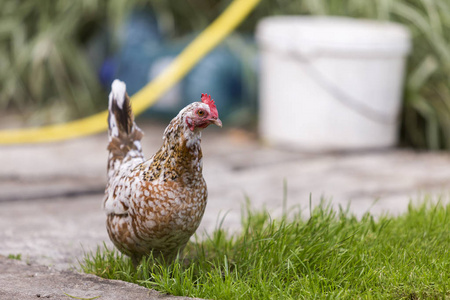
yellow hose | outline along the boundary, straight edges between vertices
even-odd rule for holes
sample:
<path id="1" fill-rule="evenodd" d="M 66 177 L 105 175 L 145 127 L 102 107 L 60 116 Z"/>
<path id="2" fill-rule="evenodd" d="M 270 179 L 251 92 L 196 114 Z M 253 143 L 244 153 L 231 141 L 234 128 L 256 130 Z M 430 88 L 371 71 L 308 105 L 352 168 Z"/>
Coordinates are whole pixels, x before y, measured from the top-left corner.
<path id="1" fill-rule="evenodd" d="M 141 113 L 153 104 L 162 94 L 179 81 L 208 53 L 215 47 L 239 25 L 261 0 L 234 0 L 224 12 L 177 56 L 173 62 L 156 78 L 131 97 L 133 110 L 136 115 Z M 0 131 L 0 144 L 15 144 L 48 142 L 65 140 L 99 133 L 107 129 L 107 110 L 97 114 L 78 120 L 62 124 L 52 125 L 35 128 L 8 130 Z"/>

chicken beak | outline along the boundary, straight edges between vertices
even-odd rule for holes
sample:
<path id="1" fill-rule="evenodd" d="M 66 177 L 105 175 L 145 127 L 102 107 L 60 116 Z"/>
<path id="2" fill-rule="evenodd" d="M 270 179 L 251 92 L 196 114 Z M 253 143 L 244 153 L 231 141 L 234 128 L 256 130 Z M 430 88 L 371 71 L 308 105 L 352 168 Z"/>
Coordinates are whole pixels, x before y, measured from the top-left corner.
<path id="1" fill-rule="evenodd" d="M 216 119 L 211 119 L 211 123 L 212 123 L 218 126 L 218 127 L 222 127 L 222 121 L 218 118 Z"/>

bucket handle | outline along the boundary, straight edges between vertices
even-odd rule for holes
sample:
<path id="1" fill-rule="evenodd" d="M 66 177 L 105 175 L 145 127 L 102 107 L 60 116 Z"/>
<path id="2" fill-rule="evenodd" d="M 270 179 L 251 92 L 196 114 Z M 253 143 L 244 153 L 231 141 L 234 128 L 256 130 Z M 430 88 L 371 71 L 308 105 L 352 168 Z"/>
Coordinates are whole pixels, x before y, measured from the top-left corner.
<path id="1" fill-rule="evenodd" d="M 313 61 L 297 51 L 288 50 L 286 49 L 283 54 L 283 55 L 302 61 L 307 67 L 307 72 L 313 80 L 335 99 L 340 103 L 349 109 L 377 123 L 390 125 L 400 123 L 400 114 L 398 113 L 393 116 L 386 115 L 356 100 L 338 86 L 326 78 L 319 69 L 315 67 Z M 264 45 L 264 48 L 271 48 L 267 45 Z"/>

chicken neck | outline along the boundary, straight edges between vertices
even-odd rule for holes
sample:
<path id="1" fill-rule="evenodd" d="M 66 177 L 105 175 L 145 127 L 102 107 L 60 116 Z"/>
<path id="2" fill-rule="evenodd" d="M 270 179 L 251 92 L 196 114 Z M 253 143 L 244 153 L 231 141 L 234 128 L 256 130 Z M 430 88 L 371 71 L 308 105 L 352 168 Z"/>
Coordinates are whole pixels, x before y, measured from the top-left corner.
<path id="1" fill-rule="evenodd" d="M 196 130 L 192 131 L 180 120 L 174 119 L 165 130 L 163 140 L 163 145 L 151 159 L 145 163 L 147 172 L 144 175 L 148 181 L 152 181 L 158 179 L 165 181 L 170 180 L 181 180 L 186 184 L 191 184 L 196 177 L 201 176 L 202 170 L 202 153 L 200 145 L 201 139 L 201 130 Z"/>

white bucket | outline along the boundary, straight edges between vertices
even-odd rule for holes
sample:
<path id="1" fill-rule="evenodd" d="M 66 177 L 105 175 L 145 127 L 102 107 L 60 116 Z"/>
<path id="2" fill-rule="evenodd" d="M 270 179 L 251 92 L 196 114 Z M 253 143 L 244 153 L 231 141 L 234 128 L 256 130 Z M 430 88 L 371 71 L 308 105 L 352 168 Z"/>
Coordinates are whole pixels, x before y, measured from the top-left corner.
<path id="1" fill-rule="evenodd" d="M 309 150 L 330 151 L 389 147 L 397 144 L 399 127 L 398 116 L 401 103 L 406 55 L 410 52 L 411 44 L 409 32 L 404 26 L 392 23 L 332 17 L 271 17 L 260 21 L 257 30 L 257 38 L 261 51 L 260 106 L 260 131 L 262 138 L 271 143 Z"/>

